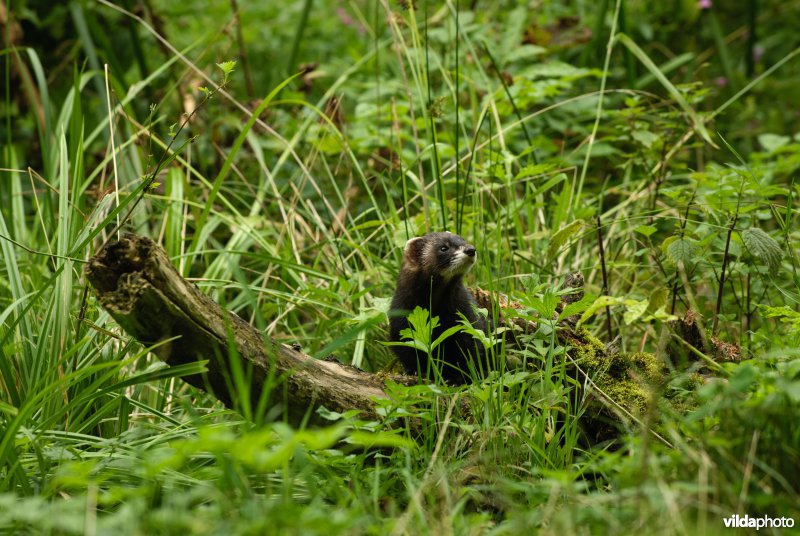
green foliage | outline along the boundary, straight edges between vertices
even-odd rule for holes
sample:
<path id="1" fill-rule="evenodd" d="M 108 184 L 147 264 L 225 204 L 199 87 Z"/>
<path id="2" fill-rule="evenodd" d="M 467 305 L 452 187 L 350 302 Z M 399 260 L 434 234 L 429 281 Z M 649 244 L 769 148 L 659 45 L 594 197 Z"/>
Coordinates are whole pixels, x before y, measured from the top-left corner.
<path id="1" fill-rule="evenodd" d="M 669 242 L 666 248 L 666 253 L 670 261 L 675 264 L 689 264 L 695 260 L 695 248 L 689 239 L 677 239 Z"/>
<path id="2" fill-rule="evenodd" d="M 800 280 L 798 273 L 800 136 L 795 119 L 800 71 L 795 27 L 800 26 L 799 2 L 750 2 L 748 10 L 691 2 L 546 3 L 539 9 L 488 2 L 68 2 L 15 0 L 4 7 L 0 152 L 0 527 L 10 532 L 67 534 L 418 533 L 717 533 L 727 515 L 793 515 L 800 500 L 800 432 L 795 424 L 800 404 Z M 443 228 L 464 235 L 480 252 L 469 282 L 503 294 L 519 305 L 491 311 L 489 321 L 506 327 L 487 337 L 465 322 L 432 341 L 437 319 L 421 308 L 412 312 L 403 344 L 431 354 L 447 335 L 463 330 L 480 338 L 497 367 L 485 380 L 459 389 L 442 385 L 386 386 L 390 397 L 377 401 L 380 420 L 363 422 L 355 412 L 320 411 L 329 427 L 291 430 L 274 407 L 237 414 L 179 379 L 205 370 L 203 362 L 167 367 L 118 327 L 96 303 L 82 270 L 97 248 L 129 229 L 161 242 L 181 275 L 268 336 L 375 372 L 392 362 L 384 318 L 407 238 Z M 561 309 L 563 275 L 579 270 L 586 279 L 585 297 Z M 247 367 L 237 367 L 236 386 L 249 399 Z M 581 316 L 574 332 L 563 321 Z"/>
<path id="3" fill-rule="evenodd" d="M 760 228 L 748 228 L 742 232 L 742 239 L 749 252 L 762 264 L 766 266 L 772 275 L 776 275 L 779 270 L 783 253 L 778 242 Z"/>

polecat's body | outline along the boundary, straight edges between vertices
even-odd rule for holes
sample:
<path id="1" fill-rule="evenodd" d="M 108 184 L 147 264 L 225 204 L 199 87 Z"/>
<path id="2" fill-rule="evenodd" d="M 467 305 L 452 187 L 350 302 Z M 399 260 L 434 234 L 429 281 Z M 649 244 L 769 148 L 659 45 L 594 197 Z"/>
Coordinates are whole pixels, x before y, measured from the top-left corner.
<path id="1" fill-rule="evenodd" d="M 452 233 L 429 233 L 431 234 L 409 240 L 405 248 L 403 263 L 391 306 L 390 321 L 390 337 L 393 342 L 401 341 L 400 332 L 409 327 L 407 315 L 417 307 L 429 310 L 431 318 L 435 316 L 439 317 L 439 325 L 434 329 L 431 340 L 436 340 L 441 333 L 461 321 L 459 313 L 464 315 L 475 328 L 486 331 L 486 320 L 475 312 L 475 301 L 471 293 L 464 287 L 463 277 L 476 261 L 476 250 L 462 238 Z M 425 352 L 402 346 L 393 346 L 394 351 L 404 366 L 407 373 L 433 377 L 432 365 L 437 366 L 445 380 L 451 383 L 464 383 L 470 379 L 470 360 L 476 370 L 485 370 L 483 360 L 485 353 L 481 344 L 468 333 L 462 331 L 449 336 L 434 352 L 434 363 L 430 364 Z"/>

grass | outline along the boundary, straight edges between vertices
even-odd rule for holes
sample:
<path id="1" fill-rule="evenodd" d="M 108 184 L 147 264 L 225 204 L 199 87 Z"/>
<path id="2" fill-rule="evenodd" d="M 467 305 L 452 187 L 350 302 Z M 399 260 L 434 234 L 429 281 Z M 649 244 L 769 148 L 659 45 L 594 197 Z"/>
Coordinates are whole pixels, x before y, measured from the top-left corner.
<path id="1" fill-rule="evenodd" d="M 659 16 L 635 1 L 608 2 L 607 19 L 596 6 L 549 6 L 541 12 L 464 2 L 351 2 L 345 5 L 320 0 L 286 5 L 144 3 L 136 15 L 108 2 L 54 9 L 42 43 L 5 40 L 4 140 L 0 176 L 0 479 L 0 527 L 22 533 L 500 533 L 723 533 L 725 516 L 798 516 L 800 434 L 793 424 L 800 402 L 796 202 L 800 141 L 774 110 L 788 109 L 798 81 L 797 49 L 773 41 L 759 64 L 736 63 L 738 50 L 754 43 L 723 33 L 737 18 L 721 9 L 700 33 L 710 57 L 677 26 L 656 27 L 669 53 L 646 36 Z M 120 231 L 117 224 L 161 242 L 183 276 L 270 337 L 377 372 L 390 364 L 385 315 L 406 239 L 431 230 L 456 229 L 480 250 L 470 283 L 508 295 L 523 307 L 503 314 L 538 320 L 537 330 L 495 357 L 522 365 L 462 389 L 433 385 L 393 386 L 380 423 L 329 413 L 330 427 L 293 430 L 270 410 L 234 412 L 179 379 L 202 370 L 203 363 L 168 368 L 118 328 L 88 290 L 81 268 L 97 249 Z M 585 351 L 560 344 L 552 317 L 564 275 L 582 271 L 589 297 L 576 311 L 595 346 Z M 64 68 L 44 39 L 55 39 L 59 9 L 72 18 L 76 32 Z M 216 66 L 232 58 L 247 45 L 249 73 L 259 101 L 250 102 L 241 64 L 228 74 Z M 761 6 L 746 22 L 786 32 L 775 8 Z M 598 35 L 585 44 L 562 27 L 574 16 Z M 696 336 L 681 330 L 679 317 L 691 310 L 700 318 Z M 713 91 L 716 74 L 737 79 L 736 94 Z M 423 432 L 412 438 L 402 419 L 417 416 Z M 607 342 L 619 350 L 616 358 L 597 361 Z M 741 359 L 724 360 L 725 349 L 738 349 Z M 620 9 L 625 13 L 625 34 L 616 31 Z M 615 372 L 625 383 L 602 383 Z M 309 59 L 320 64 L 295 75 Z"/>

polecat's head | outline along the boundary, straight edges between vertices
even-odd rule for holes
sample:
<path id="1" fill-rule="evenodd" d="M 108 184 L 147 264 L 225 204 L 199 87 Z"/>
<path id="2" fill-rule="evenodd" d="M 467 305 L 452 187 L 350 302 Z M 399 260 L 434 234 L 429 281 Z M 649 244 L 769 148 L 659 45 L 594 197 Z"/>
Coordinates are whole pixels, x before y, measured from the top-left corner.
<path id="1" fill-rule="evenodd" d="M 457 235 L 447 232 L 438 232 L 410 239 L 405 246 L 404 255 L 404 265 L 411 269 L 420 270 L 427 276 L 438 275 L 446 282 L 466 274 L 475 262 L 477 257 L 476 248 Z"/>

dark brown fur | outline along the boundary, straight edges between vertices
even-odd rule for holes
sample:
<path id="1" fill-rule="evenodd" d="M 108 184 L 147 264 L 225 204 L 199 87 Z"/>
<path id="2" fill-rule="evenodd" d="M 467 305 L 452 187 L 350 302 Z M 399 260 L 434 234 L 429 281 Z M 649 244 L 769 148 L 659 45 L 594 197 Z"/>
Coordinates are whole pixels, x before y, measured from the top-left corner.
<path id="1" fill-rule="evenodd" d="M 393 342 L 401 341 L 400 332 L 410 326 L 406 316 L 418 306 L 430 311 L 430 318 L 439 316 L 439 325 L 434 329 L 431 340 L 435 340 L 444 331 L 460 322 L 459 312 L 463 314 L 475 328 L 486 332 L 486 320 L 475 312 L 475 300 L 463 283 L 463 277 L 475 262 L 476 249 L 459 236 L 449 233 L 432 233 L 409 240 L 405 248 L 403 262 L 391 306 L 390 319 L 390 337 Z M 481 343 L 465 332 L 459 332 L 449 336 L 434 352 L 434 363 L 429 362 L 429 356 L 423 352 L 403 346 L 393 346 L 395 353 L 409 374 L 419 374 L 424 377 L 439 377 L 433 372 L 434 365 L 441 373 L 441 378 L 450 383 L 466 383 L 470 378 L 470 368 L 476 369 L 479 374 L 486 371 L 485 352 Z"/>

